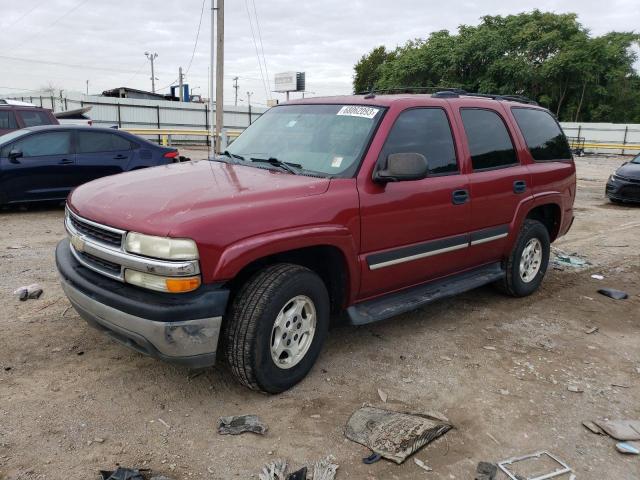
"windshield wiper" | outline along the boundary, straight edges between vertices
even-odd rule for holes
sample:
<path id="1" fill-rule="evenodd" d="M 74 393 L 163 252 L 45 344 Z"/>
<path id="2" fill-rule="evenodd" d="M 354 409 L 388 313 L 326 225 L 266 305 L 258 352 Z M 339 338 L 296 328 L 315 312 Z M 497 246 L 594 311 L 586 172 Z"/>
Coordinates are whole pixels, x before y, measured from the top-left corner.
<path id="1" fill-rule="evenodd" d="M 221 154 L 223 155 L 233 159 L 233 158 L 241 160 L 245 160 L 245 158 L 241 155 L 236 154 L 232 153 L 227 150 L 226 150 Z"/>
<path id="2" fill-rule="evenodd" d="M 286 171 L 295 175 L 297 175 L 300 169 L 302 169 L 302 165 L 294 163 L 282 161 L 274 157 L 264 158 L 259 158 L 251 157 L 251 161 L 255 162 L 268 163 L 275 166 L 279 167 Z"/>

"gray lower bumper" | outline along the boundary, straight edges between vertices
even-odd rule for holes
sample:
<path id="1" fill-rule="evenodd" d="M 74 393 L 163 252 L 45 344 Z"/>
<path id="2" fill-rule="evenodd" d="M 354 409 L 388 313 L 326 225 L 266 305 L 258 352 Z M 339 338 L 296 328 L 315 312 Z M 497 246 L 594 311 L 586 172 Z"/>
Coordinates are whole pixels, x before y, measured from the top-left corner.
<path id="1" fill-rule="evenodd" d="M 92 326 L 103 331 L 119 342 L 142 353 L 167 361 L 197 368 L 209 366 L 215 363 L 217 344 L 223 317 L 214 317 L 183 321 L 165 322 L 155 321 L 132 315 L 101 303 L 84 294 L 62 278 L 61 279 L 63 290 L 79 315 Z"/>

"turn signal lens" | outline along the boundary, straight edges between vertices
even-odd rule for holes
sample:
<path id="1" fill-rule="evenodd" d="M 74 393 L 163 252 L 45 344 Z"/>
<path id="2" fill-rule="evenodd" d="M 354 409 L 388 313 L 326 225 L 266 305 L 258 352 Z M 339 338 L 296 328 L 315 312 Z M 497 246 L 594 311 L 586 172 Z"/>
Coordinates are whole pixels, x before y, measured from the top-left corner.
<path id="1" fill-rule="evenodd" d="M 183 293 L 195 290 L 201 285 L 201 280 L 199 276 L 189 277 L 165 277 L 127 269 L 125 272 L 125 281 L 130 284 L 152 290 L 171 293 Z"/>
<path id="2" fill-rule="evenodd" d="M 200 277 L 189 277 L 187 278 L 168 278 L 165 280 L 166 286 L 168 291 L 172 293 L 181 293 L 193 291 L 199 287 L 201 283 Z"/>

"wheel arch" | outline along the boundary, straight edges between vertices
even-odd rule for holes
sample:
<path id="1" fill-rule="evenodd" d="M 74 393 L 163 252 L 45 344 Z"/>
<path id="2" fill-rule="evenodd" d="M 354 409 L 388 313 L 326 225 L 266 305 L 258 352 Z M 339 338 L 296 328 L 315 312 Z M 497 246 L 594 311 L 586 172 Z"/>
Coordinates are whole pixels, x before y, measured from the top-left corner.
<path id="1" fill-rule="evenodd" d="M 555 202 L 549 202 L 533 206 L 527 213 L 525 219 L 537 220 L 543 224 L 547 229 L 551 242 L 552 242 L 558 237 L 562 221 L 562 210 L 560 205 Z"/>

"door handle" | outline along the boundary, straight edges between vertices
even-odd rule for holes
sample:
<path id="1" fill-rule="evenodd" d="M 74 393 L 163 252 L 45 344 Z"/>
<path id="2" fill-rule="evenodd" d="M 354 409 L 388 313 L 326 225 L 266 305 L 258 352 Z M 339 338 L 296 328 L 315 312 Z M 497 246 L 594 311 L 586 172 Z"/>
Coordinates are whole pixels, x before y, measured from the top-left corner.
<path id="1" fill-rule="evenodd" d="M 114 157 L 113 158 L 117 160 L 127 159 L 128 157 L 124 155 L 120 155 L 120 154 Z"/>
<path id="2" fill-rule="evenodd" d="M 71 159 L 63 159 L 59 161 L 59 164 L 72 164 L 73 162 L 73 160 Z"/>
<path id="3" fill-rule="evenodd" d="M 466 203 L 469 199 L 469 194 L 468 190 L 464 189 L 459 189 L 461 190 L 456 190 L 452 192 L 452 203 L 455 205 L 460 205 Z"/>
<path id="4" fill-rule="evenodd" d="M 513 189 L 514 193 L 518 194 L 523 193 L 526 191 L 526 182 L 523 180 L 515 180 L 513 184 Z"/>

